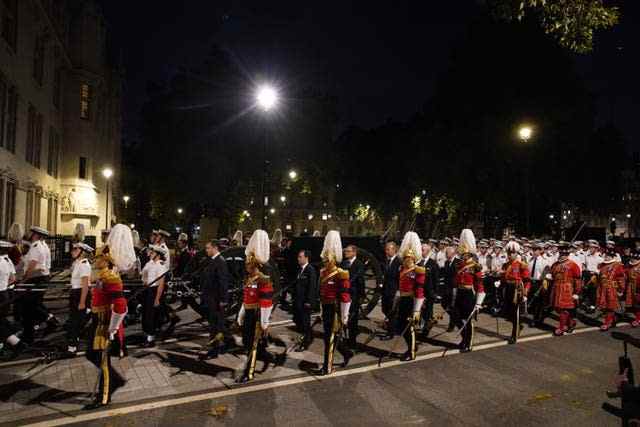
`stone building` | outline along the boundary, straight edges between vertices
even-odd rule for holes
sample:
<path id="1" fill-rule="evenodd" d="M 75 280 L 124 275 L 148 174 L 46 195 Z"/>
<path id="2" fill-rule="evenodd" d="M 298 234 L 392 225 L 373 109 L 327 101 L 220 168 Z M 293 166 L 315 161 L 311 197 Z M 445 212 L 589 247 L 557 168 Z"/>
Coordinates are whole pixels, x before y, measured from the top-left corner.
<path id="1" fill-rule="evenodd" d="M 87 235 L 98 235 L 101 229 L 114 220 L 113 194 L 118 194 L 118 169 L 120 164 L 122 69 L 109 50 L 107 29 L 104 18 L 96 2 L 91 0 L 0 0 L 0 235 L 4 235 L 13 222 L 46 227 L 54 234 L 71 235 L 77 223 L 84 223 Z M 115 173 L 108 184 L 101 171 L 110 167 Z M 109 211 L 107 220 L 107 187 L 109 187 Z"/>

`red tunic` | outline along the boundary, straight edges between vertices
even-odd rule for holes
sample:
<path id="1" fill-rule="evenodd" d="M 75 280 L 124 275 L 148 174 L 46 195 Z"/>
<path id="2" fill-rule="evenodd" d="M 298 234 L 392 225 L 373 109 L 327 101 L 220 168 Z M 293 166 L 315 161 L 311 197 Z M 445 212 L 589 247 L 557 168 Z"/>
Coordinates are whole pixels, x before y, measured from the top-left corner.
<path id="1" fill-rule="evenodd" d="M 482 293 L 484 292 L 483 277 L 482 268 L 479 264 L 472 260 L 465 263 L 461 262 L 454 279 L 454 283 L 456 287 L 461 288 L 473 289 L 475 292 Z"/>
<path id="2" fill-rule="evenodd" d="M 568 258 L 554 263 L 551 269 L 553 284 L 551 295 L 551 304 L 554 309 L 559 310 L 572 309 L 576 307 L 576 300 L 573 299 L 573 295 L 579 293 L 582 288 L 581 272 L 579 266 L 573 261 Z"/>
<path id="3" fill-rule="evenodd" d="M 637 307 L 640 306 L 640 263 L 633 266 L 629 265 L 626 271 L 626 282 L 627 286 L 626 293 L 626 299 L 625 301 L 627 306 L 633 306 Z"/>
<path id="4" fill-rule="evenodd" d="M 399 274 L 399 290 L 401 296 L 409 296 L 417 298 L 424 298 L 424 286 L 426 274 L 425 267 L 415 266 L 407 269 L 402 268 Z"/>
<path id="5" fill-rule="evenodd" d="M 349 272 L 336 267 L 330 270 L 326 268 L 321 269 L 320 274 L 320 296 L 322 304 L 332 304 L 338 302 L 342 302 L 346 303 L 351 302 Z"/>
<path id="6" fill-rule="evenodd" d="M 92 293 L 92 300 L 91 311 L 96 315 L 96 331 L 92 345 L 94 350 L 104 350 L 107 344 L 109 331 L 108 330 L 112 311 L 119 314 L 123 314 L 127 312 L 127 302 L 124 296 L 122 280 L 116 272 L 108 269 L 104 269 L 99 272 L 95 287 Z M 122 345 L 124 341 L 124 327 L 121 322 L 118 333 Z"/>
<path id="7" fill-rule="evenodd" d="M 247 277 L 245 280 L 243 295 L 243 303 L 246 309 L 268 308 L 272 307 L 273 287 L 270 277 L 262 274 L 261 272 L 251 277 Z"/>
<path id="8" fill-rule="evenodd" d="M 502 281 L 507 284 L 513 286 L 523 286 L 524 295 L 526 296 L 530 288 L 531 284 L 530 273 L 527 264 L 518 260 L 512 260 L 514 261 L 509 261 L 503 265 L 504 272 L 502 276 Z"/>
<path id="9" fill-rule="evenodd" d="M 618 292 L 623 292 L 625 288 L 625 271 L 623 265 L 619 262 L 613 262 L 600 264 L 597 293 L 597 304 L 599 309 L 604 310 L 615 311 L 619 309 Z"/>

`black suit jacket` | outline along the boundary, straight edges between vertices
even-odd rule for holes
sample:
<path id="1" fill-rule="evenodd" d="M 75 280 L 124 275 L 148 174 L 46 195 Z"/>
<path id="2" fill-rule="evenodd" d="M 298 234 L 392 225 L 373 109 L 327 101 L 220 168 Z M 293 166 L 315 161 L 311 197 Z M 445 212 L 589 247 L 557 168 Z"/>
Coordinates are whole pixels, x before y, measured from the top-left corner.
<path id="1" fill-rule="evenodd" d="M 225 260 L 220 254 L 214 259 L 210 259 L 203 271 L 202 276 L 202 299 L 203 305 L 207 305 L 213 307 L 220 303 L 226 303 L 228 298 L 227 293 L 231 279 Z"/>
<path id="2" fill-rule="evenodd" d="M 398 289 L 399 283 L 399 275 L 401 264 L 400 258 L 397 255 L 390 264 L 387 258 L 383 266 L 383 273 L 384 277 L 383 284 L 383 293 L 386 295 L 393 296 Z"/>
<path id="3" fill-rule="evenodd" d="M 341 264 L 341 268 L 349 271 L 349 278 L 351 286 L 351 293 L 352 297 L 357 296 L 363 295 L 365 290 L 365 266 L 363 262 L 357 257 L 350 265 L 349 260 L 343 260 Z"/>
<path id="4" fill-rule="evenodd" d="M 424 259 L 420 261 L 419 265 L 425 268 L 426 279 L 424 287 L 425 289 L 425 295 L 431 295 L 435 292 L 439 279 L 439 268 L 436 261 L 430 258 L 426 260 Z"/>
<path id="5" fill-rule="evenodd" d="M 308 264 L 302 272 L 300 267 L 298 268 L 293 289 L 294 289 L 294 302 L 297 308 L 302 308 L 305 304 L 309 304 L 313 308 L 317 308 L 319 301 L 319 285 L 317 272 L 313 265 Z"/>

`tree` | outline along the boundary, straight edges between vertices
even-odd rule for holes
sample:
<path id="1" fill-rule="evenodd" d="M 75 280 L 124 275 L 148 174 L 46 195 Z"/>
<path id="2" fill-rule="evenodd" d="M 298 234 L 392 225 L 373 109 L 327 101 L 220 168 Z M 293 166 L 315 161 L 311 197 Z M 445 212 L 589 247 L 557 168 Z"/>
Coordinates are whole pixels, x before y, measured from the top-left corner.
<path id="1" fill-rule="evenodd" d="M 563 47 L 577 53 L 587 53 L 593 50 L 594 33 L 599 30 L 606 30 L 617 24 L 620 16 L 618 7 L 607 6 L 603 0 L 489 0 L 488 4 L 492 12 L 497 18 L 509 21 L 522 21 L 529 18 L 537 21 L 545 33 L 553 37 Z"/>

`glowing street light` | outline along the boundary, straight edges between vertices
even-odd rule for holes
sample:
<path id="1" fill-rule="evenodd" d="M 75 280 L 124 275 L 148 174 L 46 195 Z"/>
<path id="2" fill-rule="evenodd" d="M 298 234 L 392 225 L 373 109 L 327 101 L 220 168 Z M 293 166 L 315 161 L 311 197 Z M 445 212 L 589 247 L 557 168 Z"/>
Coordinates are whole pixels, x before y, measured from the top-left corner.
<path id="1" fill-rule="evenodd" d="M 549 219 L 554 219 L 555 216 L 552 214 L 550 214 L 549 217 Z"/>
<path id="2" fill-rule="evenodd" d="M 531 127 L 524 125 L 523 127 L 522 125 L 518 131 L 518 134 L 521 140 L 526 143 L 531 137 L 533 133 L 533 131 Z"/>
<path id="3" fill-rule="evenodd" d="M 264 85 L 259 87 L 256 93 L 256 101 L 257 105 L 261 107 L 264 111 L 268 111 L 272 109 L 276 105 L 278 101 L 278 94 L 276 90 L 272 87 L 268 85 Z"/>
<path id="4" fill-rule="evenodd" d="M 631 214 L 629 212 L 627 215 L 626 213 L 626 218 L 629 219 L 631 218 Z"/>
<path id="5" fill-rule="evenodd" d="M 293 180 L 295 180 L 297 178 L 298 174 L 295 170 L 290 170 L 288 174 L 290 179 Z"/>
<path id="6" fill-rule="evenodd" d="M 274 214 L 276 213 L 276 209 L 275 208 L 271 208 L 269 212 L 273 215 Z"/>
<path id="7" fill-rule="evenodd" d="M 126 209 L 128 205 L 128 203 L 129 199 L 130 201 L 130 196 L 126 195 L 125 196 L 124 194 L 123 199 L 125 206 Z"/>
<path id="8" fill-rule="evenodd" d="M 280 200 L 282 203 L 286 202 L 286 196 L 282 195 L 280 196 Z"/>
<path id="9" fill-rule="evenodd" d="M 105 179 L 109 180 L 113 175 L 113 171 L 111 168 L 107 167 L 102 170 L 102 174 Z"/>
<path id="10" fill-rule="evenodd" d="M 178 208 L 177 211 L 177 212 L 180 216 L 183 212 L 183 209 L 182 208 Z"/>

